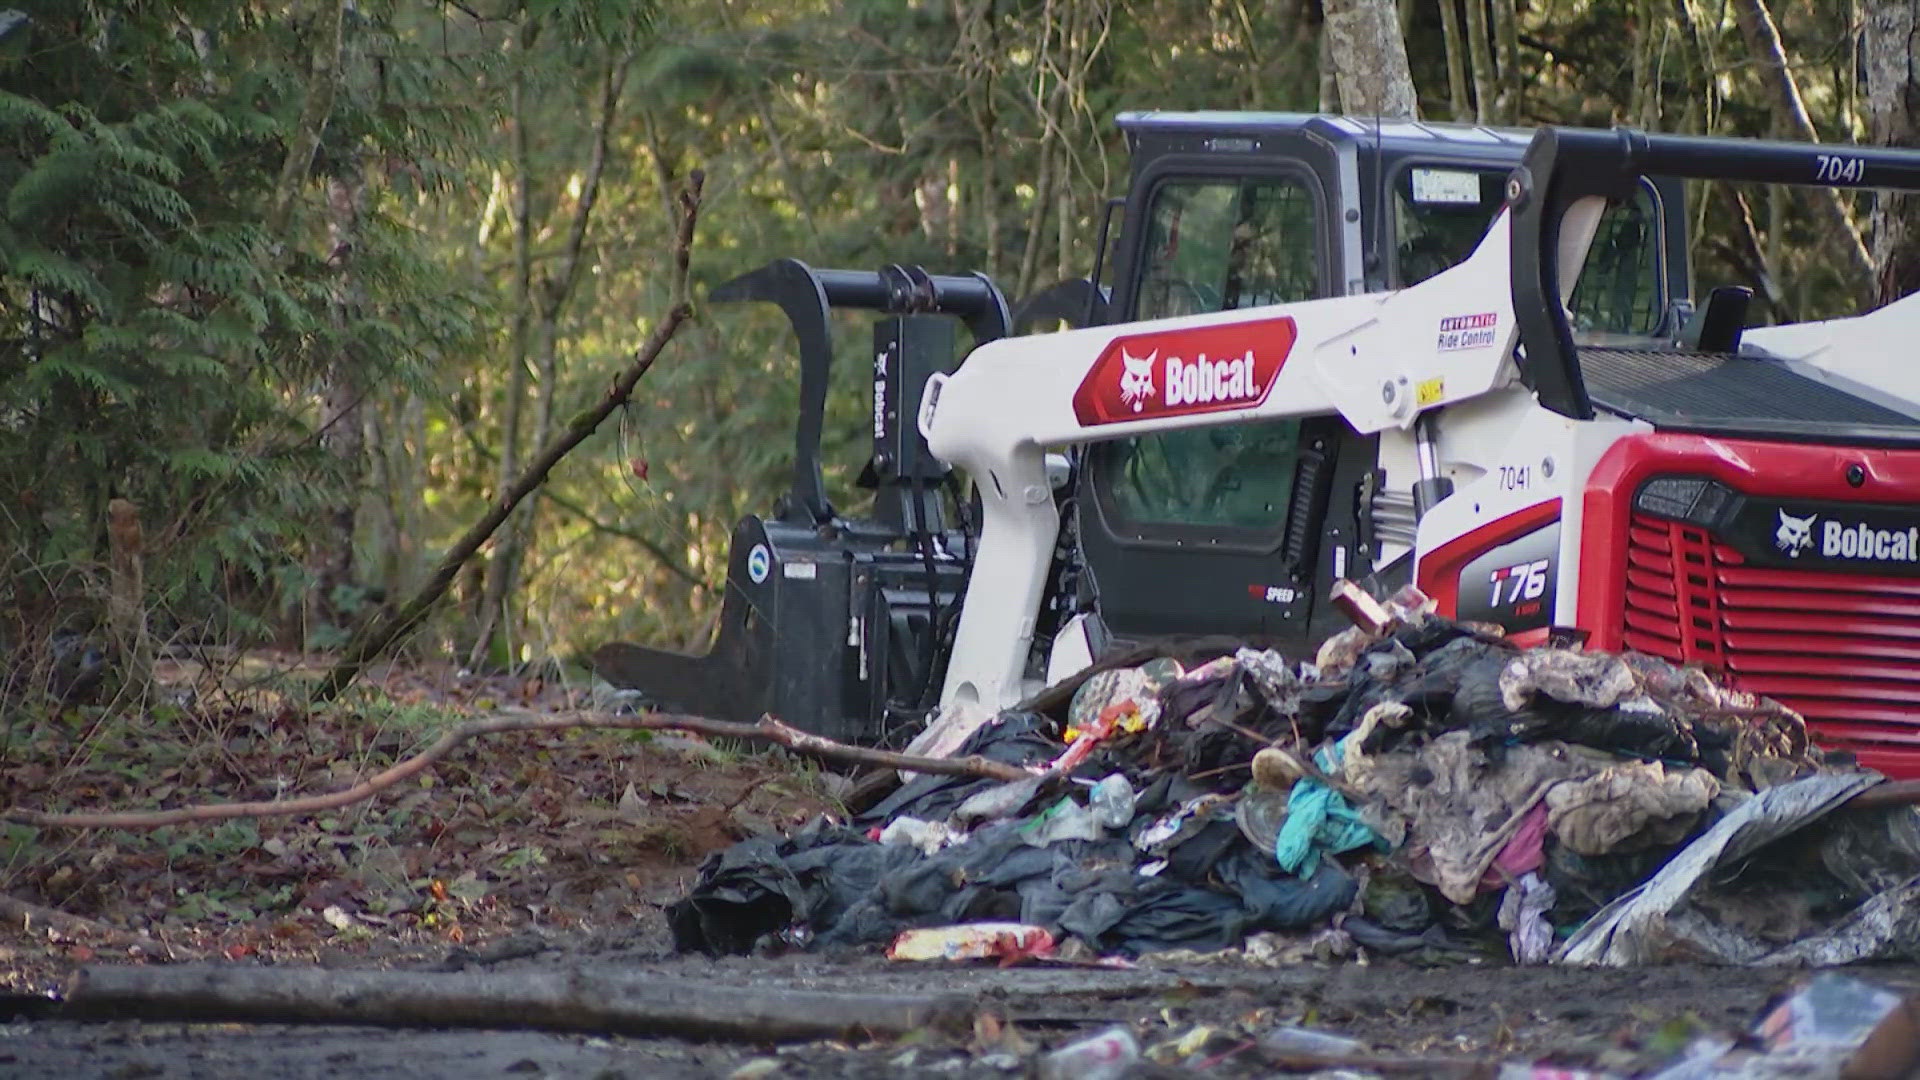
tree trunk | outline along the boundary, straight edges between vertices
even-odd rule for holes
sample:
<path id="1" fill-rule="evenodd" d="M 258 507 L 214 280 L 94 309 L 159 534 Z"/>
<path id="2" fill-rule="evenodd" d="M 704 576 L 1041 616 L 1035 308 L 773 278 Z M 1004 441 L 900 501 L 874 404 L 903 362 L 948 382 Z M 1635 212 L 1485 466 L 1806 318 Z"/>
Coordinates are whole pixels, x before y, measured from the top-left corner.
<path id="1" fill-rule="evenodd" d="M 138 701 L 144 701 L 151 679 L 153 649 L 147 626 L 144 581 L 144 536 L 137 508 L 125 498 L 112 498 L 108 504 L 109 569 L 108 624 L 123 675 L 123 691 Z"/>
<path id="2" fill-rule="evenodd" d="M 551 434 L 560 384 L 558 372 L 559 322 L 578 284 L 581 257 L 603 179 L 610 148 L 611 130 L 630 59 L 612 61 L 603 79 L 590 155 L 558 268 L 535 292 L 536 315 L 535 352 L 538 402 L 530 446 L 544 446 Z M 507 542 L 502 549 L 502 575 L 508 584 L 499 610 L 503 628 L 512 630 L 513 589 L 534 537 L 541 491 L 532 491 L 509 526 Z"/>
<path id="3" fill-rule="evenodd" d="M 1752 55 L 1772 86 L 1780 112 L 1776 116 L 1788 125 L 1790 137 L 1811 143 L 1819 140 L 1787 61 L 1778 31 L 1764 0 L 1738 0 L 1733 4 L 1742 35 Z M 1814 188 L 1811 206 L 1836 255 L 1840 258 L 1844 275 L 1853 283 L 1859 297 L 1869 296 L 1876 277 L 1873 262 L 1850 218 L 1837 188 Z"/>
<path id="4" fill-rule="evenodd" d="M 267 232 L 277 242 L 284 242 L 283 233 L 290 219 L 293 205 L 310 169 L 328 119 L 338 84 L 343 47 L 345 16 L 350 0 L 333 0 L 327 6 L 324 24 L 320 28 L 323 37 L 313 50 L 311 68 L 307 81 L 307 96 L 281 168 L 267 216 Z"/>
<path id="5" fill-rule="evenodd" d="M 1649 129 L 1657 128 L 1659 109 L 1657 84 L 1659 65 L 1659 50 L 1656 43 L 1660 36 L 1655 0 L 1637 0 L 1634 10 L 1635 27 L 1632 63 L 1632 84 L 1630 100 L 1626 111 L 1627 123 Z"/>
<path id="6" fill-rule="evenodd" d="M 1878 146 L 1919 147 L 1920 83 L 1915 76 L 1914 50 L 1920 26 L 1920 0 L 1875 0 L 1867 5 L 1863 42 L 1871 139 Z M 1874 260 L 1878 267 L 1877 300 L 1884 305 L 1920 289 L 1920 197 L 1880 192 L 1876 200 L 1871 221 Z"/>
<path id="7" fill-rule="evenodd" d="M 1465 47 L 1456 0 L 1438 0 L 1446 59 L 1451 116 L 1453 120 L 1464 122 L 1472 119 L 1473 115 L 1469 99 Z"/>
<path id="8" fill-rule="evenodd" d="M 1520 114 L 1523 87 L 1519 67 L 1518 20 L 1515 0 L 1492 0 L 1493 27 L 1498 55 L 1498 83 L 1495 107 L 1495 120 L 1500 123 L 1514 123 Z"/>
<path id="9" fill-rule="evenodd" d="M 1330 45 L 1342 112 L 1350 116 L 1378 116 L 1392 118 L 1419 118 L 1419 109 L 1396 6 L 1391 0 L 1325 0 L 1326 34 Z"/>
<path id="10" fill-rule="evenodd" d="M 355 165 L 328 181 L 329 266 L 333 274 L 330 320 L 342 343 L 329 360 L 323 383 L 320 444 L 337 462 L 345 485 L 340 499 L 328 515 L 328 529 L 317 537 L 310 552 L 311 581 L 305 603 L 305 629 L 309 634 L 319 626 L 339 622 L 346 613 L 338 610 L 337 590 L 355 581 L 355 540 L 366 471 L 365 419 L 362 404 L 366 392 L 359 377 L 360 359 L 345 346 L 362 304 L 354 266 L 364 200 L 364 181 Z"/>
<path id="11" fill-rule="evenodd" d="M 1465 25 L 1475 101 L 1475 119 L 1485 125 L 1494 121 L 1497 98 L 1497 76 L 1490 47 L 1485 0 L 1465 0 L 1466 16 Z"/>
<path id="12" fill-rule="evenodd" d="M 531 243 L 531 160 L 524 68 L 534 32 L 531 20 L 521 28 L 519 51 L 509 93 L 513 132 L 514 301 L 513 344 L 504 408 L 502 442 L 499 464 L 499 488 L 504 489 L 518 473 L 525 400 L 528 392 L 533 295 Z M 492 646 L 496 628 L 512 636 L 505 609 L 511 595 L 518 551 L 511 525 L 487 566 L 480 610 L 480 621 L 466 666 L 478 670 Z"/>
<path id="13" fill-rule="evenodd" d="M 1339 86 L 1331 36 L 1323 22 L 1317 46 L 1318 86 L 1317 111 L 1324 113 L 1336 112 L 1339 104 Z"/>

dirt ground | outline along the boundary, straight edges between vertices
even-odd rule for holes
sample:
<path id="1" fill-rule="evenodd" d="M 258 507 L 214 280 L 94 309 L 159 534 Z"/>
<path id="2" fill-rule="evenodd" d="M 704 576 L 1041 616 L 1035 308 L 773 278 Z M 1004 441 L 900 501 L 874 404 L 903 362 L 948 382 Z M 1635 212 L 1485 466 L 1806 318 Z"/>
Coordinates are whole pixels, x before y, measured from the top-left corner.
<path id="1" fill-rule="evenodd" d="M 908 965 L 874 957 L 677 957 L 665 951 L 663 922 L 657 915 L 604 934 L 522 934 L 512 942 L 541 945 L 494 950 L 512 958 L 489 963 L 486 945 L 387 956 L 323 955 L 325 965 L 444 971 L 450 959 L 494 970 L 615 969 L 715 988 L 961 995 L 975 1014 L 972 1033 L 919 1030 L 896 1039 L 788 1043 L 713 1042 L 506 1030 L 389 1030 L 335 1026 L 62 1020 L 49 1016 L 45 996 L 18 993 L 0 1001 L 0 1076 L 54 1076 L 108 1080 L 242 1076 L 475 1080 L 481 1076 L 578 1076 L 595 1080 L 748 1076 L 1028 1076 L 1043 1053 L 1114 1024 L 1128 1025 L 1148 1052 L 1134 1076 L 1266 1076 L 1276 1071 L 1253 1050 L 1252 1038 L 1278 1024 L 1294 1024 L 1362 1040 L 1373 1054 L 1425 1060 L 1412 1074 L 1491 1074 L 1494 1064 L 1512 1061 L 1615 1068 L 1623 1075 L 1654 1065 L 1697 1036 L 1738 1036 L 1808 972 L 1677 965 L 1628 970 L 1316 961 L 1271 967 L 1221 961 L 1108 969 L 1062 965 Z M 1920 992 L 1920 965 L 1850 969 L 1848 973 L 1900 992 Z"/>
<path id="2" fill-rule="evenodd" d="M 1390 961 L 1255 966 L 1243 963 L 1142 964 L 1128 971 L 1062 966 L 931 965 L 809 957 L 715 959 L 666 955 L 659 926 L 635 927 L 628 934 L 576 941 L 557 939 L 543 953 L 490 965 L 501 972 L 586 965 L 696 981 L 706 986 L 964 995 L 980 1013 L 972 1035 L 918 1031 L 870 1042 L 815 1041 L 777 1045 L 504 1030 L 373 1029 L 315 1025 L 77 1022 L 46 1018 L 41 999 L 13 996 L 0 1032 L 0 1076 L 122 1080 L 149 1077 L 415 1078 L 544 1077 L 582 1078 L 1025 1076 L 1046 1052 L 1117 1023 L 1128 1025 L 1149 1054 L 1130 1076 L 1273 1076 L 1247 1036 L 1287 1022 L 1360 1039 L 1371 1053 L 1427 1061 L 1414 1075 L 1451 1074 L 1446 1066 L 1521 1062 L 1612 1068 L 1628 1076 L 1669 1056 L 1695 1035 L 1739 1036 L 1774 998 L 1808 973 L 1678 965 L 1624 970 L 1481 965 L 1419 966 Z M 1902 992 L 1920 992 L 1920 965 L 1849 968 L 1847 973 Z M 380 964 L 403 969 L 443 967 L 445 959 L 420 956 Z"/>
<path id="3" fill-rule="evenodd" d="M 1384 960 L 1257 965 L 1249 962 L 1141 962 L 1130 969 L 1031 963 L 1009 968 L 802 956 L 716 959 L 671 955 L 663 908 L 685 892 L 702 857 L 742 838 L 835 811 L 849 781 L 807 763 L 692 739 L 597 733 L 507 737 L 463 746 L 428 782 L 319 820 L 265 819 L 238 829 L 5 834 L 0 895 L 87 919 L 90 929 L 56 933 L 29 917 L 0 924 L 0 1077 L 480 1078 L 1025 1076 L 1045 1053 L 1114 1024 L 1128 1025 L 1146 1052 L 1131 1076 L 1273 1076 L 1253 1037 L 1286 1023 L 1361 1039 L 1369 1054 L 1422 1059 L 1397 1075 L 1462 1075 L 1454 1066 L 1525 1061 L 1608 1067 L 1625 1076 L 1670 1057 L 1695 1036 L 1743 1034 L 1768 1002 L 1807 973 L 1678 965 L 1630 970 L 1529 969 L 1462 959 L 1439 967 Z M 85 964 L 187 961 L 411 970 L 609 968 L 714 986 L 965 996 L 972 1032 L 923 1030 L 876 1041 L 752 1044 L 512 1030 L 422 1030 L 223 1023 L 77 1022 L 52 1016 L 49 997 Z M 333 790 L 425 742 L 434 724 L 505 701 L 534 709 L 567 704 L 564 691 L 448 681 L 413 674 L 388 679 L 382 697 L 347 715 L 299 716 L 240 702 L 205 706 L 189 716 L 219 740 L 217 755 L 136 731 L 122 748 L 89 731 L 55 727 L 15 735 L 0 768 L 4 803 L 54 809 L 119 809 Z M 1852 969 L 1851 974 L 1903 992 L 1920 991 L 1920 965 Z"/>

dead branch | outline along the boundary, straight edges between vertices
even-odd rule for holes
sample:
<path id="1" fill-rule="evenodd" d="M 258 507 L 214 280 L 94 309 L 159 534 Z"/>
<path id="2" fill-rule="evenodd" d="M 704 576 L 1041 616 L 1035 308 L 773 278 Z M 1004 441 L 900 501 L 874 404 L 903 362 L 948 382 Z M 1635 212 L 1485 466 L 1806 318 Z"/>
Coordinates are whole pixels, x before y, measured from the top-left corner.
<path id="1" fill-rule="evenodd" d="M 962 758 L 929 758 L 843 744 L 798 730 L 769 716 L 751 724 L 668 714 L 629 716 L 584 712 L 546 716 L 525 713 L 501 715 L 465 722 L 449 728 L 426 749 L 353 786 L 335 792 L 292 799 L 199 805 L 156 811 L 54 814 L 14 807 L 0 813 L 0 820 L 51 828 L 109 828 L 150 829 L 174 825 L 243 818 L 312 815 L 360 802 L 429 769 L 459 746 L 475 736 L 523 731 L 548 732 L 578 729 L 607 730 L 677 730 L 715 737 L 771 742 L 808 757 L 915 772 L 1011 781 L 1035 775 L 1020 767 L 973 756 Z"/>
<path id="2" fill-rule="evenodd" d="M 106 924 L 0 893 L 0 922 L 17 927 L 33 936 L 54 935 L 63 938 L 137 951 L 154 956 L 163 956 L 169 959 L 200 959 L 200 954 L 194 951 L 175 947 L 141 933 L 131 933 Z"/>
<path id="3" fill-rule="evenodd" d="M 357 1024 L 382 1026 L 495 1027 L 763 1041 L 894 1036 L 931 1026 L 963 1031 L 974 1011 L 972 1001 L 960 995 L 855 993 L 715 985 L 711 979 L 676 979 L 653 973 L 598 968 L 497 972 L 344 971 L 315 968 L 251 967 L 197 964 L 157 966 L 87 966 L 70 979 L 60 1017 Z"/>
<path id="4" fill-rule="evenodd" d="M 46 931 L 66 937 L 89 937 L 99 940 L 108 940 L 124 936 L 119 931 L 98 922 L 19 899 L 10 895 L 0 894 L 0 919 L 9 925 L 17 926 L 31 934 Z"/>
<path id="5" fill-rule="evenodd" d="M 330 701 L 351 685 L 364 668 L 420 623 L 449 588 L 464 565 L 493 534 L 521 502 L 542 485 L 555 465 L 596 430 L 600 424 L 626 403 L 639 379 L 646 374 L 683 322 L 692 315 L 688 297 L 688 269 L 704 174 L 694 169 L 680 195 L 679 225 L 672 252 L 674 302 L 626 367 L 616 377 L 597 404 L 575 415 L 560 434 L 548 442 L 513 483 L 444 555 L 431 577 L 394 615 L 372 621 L 354 634 L 343 654 L 315 692 L 315 701 Z"/>
<path id="6" fill-rule="evenodd" d="M 1765 0 L 1740 0 L 1733 8 L 1741 33 L 1776 98 L 1776 116 L 1786 124 L 1789 134 L 1802 142 L 1816 143 L 1820 141 L 1806 109 L 1777 28 Z M 1858 290 L 1855 299 L 1872 296 L 1878 273 L 1836 187 L 1816 187 L 1809 197 L 1816 217 L 1848 281 Z"/>

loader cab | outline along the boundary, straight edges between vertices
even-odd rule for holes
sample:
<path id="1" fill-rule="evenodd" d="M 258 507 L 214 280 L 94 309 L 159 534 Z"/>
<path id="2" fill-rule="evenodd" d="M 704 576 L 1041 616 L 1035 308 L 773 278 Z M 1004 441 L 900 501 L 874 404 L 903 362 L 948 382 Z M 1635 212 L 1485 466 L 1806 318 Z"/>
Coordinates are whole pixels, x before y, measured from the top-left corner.
<path id="1" fill-rule="evenodd" d="M 1118 119 L 1131 149 L 1132 169 L 1101 322 L 1147 320 L 1399 288 L 1417 283 L 1461 261 L 1474 249 L 1501 208 L 1506 178 L 1526 150 L 1532 131 L 1286 114 L 1133 113 Z M 1088 446 L 1076 493 L 1082 573 L 1078 606 L 1097 605 L 1107 630 L 1123 641 L 1179 634 L 1230 634 L 1281 645 L 1314 641 L 1338 626 L 1338 616 L 1316 602 L 1336 577 L 1365 578 L 1379 531 L 1412 526 L 1366 500 L 1367 482 L 1377 463 L 1376 436 L 1359 437 L 1338 416 L 1197 429 L 1107 441 Z M 1570 305 L 1576 329 L 1588 335 L 1635 338 L 1660 334 L 1687 287 L 1684 204 L 1679 185 L 1645 182 L 1636 199 L 1605 214 Z"/>

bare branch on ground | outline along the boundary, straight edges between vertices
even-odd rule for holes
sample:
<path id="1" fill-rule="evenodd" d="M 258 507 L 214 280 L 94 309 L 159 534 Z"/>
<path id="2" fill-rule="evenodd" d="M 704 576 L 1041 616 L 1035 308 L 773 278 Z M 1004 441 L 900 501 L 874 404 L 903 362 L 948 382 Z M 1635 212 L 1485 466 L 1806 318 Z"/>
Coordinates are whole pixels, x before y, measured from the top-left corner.
<path id="1" fill-rule="evenodd" d="M 675 730 L 715 737 L 771 742 L 796 753 L 824 760 L 941 775 L 985 778 L 1006 781 L 1025 779 L 1035 774 L 1019 767 L 974 756 L 963 758 L 929 758 L 843 744 L 796 729 L 769 716 L 751 724 L 669 714 L 627 716 L 581 712 L 544 716 L 527 713 L 504 714 L 462 723 L 445 730 L 428 748 L 351 787 L 334 792 L 292 799 L 198 805 L 165 810 L 92 813 L 47 813 L 14 806 L 0 813 L 0 820 L 46 828 L 110 828 L 145 829 L 239 818 L 312 815 L 357 803 L 429 769 L 463 743 L 477 736 L 521 731 L 548 732 L 578 729 L 611 730 Z"/>

